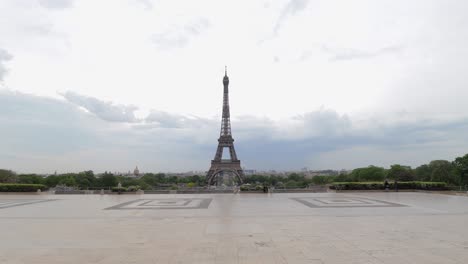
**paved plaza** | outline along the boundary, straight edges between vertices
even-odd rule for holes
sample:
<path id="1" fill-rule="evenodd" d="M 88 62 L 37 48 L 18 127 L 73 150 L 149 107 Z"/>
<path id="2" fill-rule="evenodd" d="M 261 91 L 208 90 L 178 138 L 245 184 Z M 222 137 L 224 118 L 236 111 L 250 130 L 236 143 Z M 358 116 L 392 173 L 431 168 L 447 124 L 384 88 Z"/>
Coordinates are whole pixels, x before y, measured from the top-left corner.
<path id="1" fill-rule="evenodd" d="M 412 192 L 377 192 L 373 193 L 326 193 L 242 194 L 90 195 L 54 195 L 42 194 L 20 195 L 0 195 L 0 263 L 229 263 L 399 263 L 455 263 L 462 264 L 468 263 L 468 197 Z"/>

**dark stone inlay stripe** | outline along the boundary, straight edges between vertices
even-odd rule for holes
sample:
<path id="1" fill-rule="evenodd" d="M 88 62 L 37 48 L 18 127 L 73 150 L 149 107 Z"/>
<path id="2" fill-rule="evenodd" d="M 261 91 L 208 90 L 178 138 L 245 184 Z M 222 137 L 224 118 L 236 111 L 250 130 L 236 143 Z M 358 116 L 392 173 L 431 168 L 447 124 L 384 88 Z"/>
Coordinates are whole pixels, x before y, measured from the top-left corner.
<path id="1" fill-rule="evenodd" d="M 301 203 L 311 208 L 344 208 L 367 207 L 407 207 L 407 205 L 400 204 L 389 202 L 378 200 L 366 198 L 360 198 L 344 197 L 341 199 L 347 199 L 354 200 L 367 205 L 353 204 L 336 203 L 340 205 L 335 206 L 331 205 L 333 203 L 325 203 L 321 201 L 316 200 L 319 199 L 324 199 L 324 197 L 316 198 L 318 197 L 303 197 L 299 198 L 289 198 L 291 199 Z M 306 200 L 307 199 L 311 199 L 315 201 L 320 202 L 325 205 L 318 205 Z M 372 204 L 372 202 L 377 203 L 381 203 L 379 204 Z"/>
<path id="2" fill-rule="evenodd" d="M 27 199 L 22 200 L 22 199 L 15 200 L 13 199 L 9 199 L 7 200 L 0 200 L 0 209 L 8 208 L 26 205 L 40 203 L 44 202 L 55 201 L 59 199 L 39 199 L 35 200 Z"/>
<path id="3" fill-rule="evenodd" d="M 313 200 L 319 202 L 323 204 L 341 204 L 344 206 L 350 206 L 354 204 L 354 205 L 365 204 L 373 204 L 360 198 L 347 198 L 348 201 L 346 202 L 335 202 L 331 201 L 331 202 L 322 201 L 322 200 L 326 200 L 328 198 L 313 198 Z M 376 201 L 378 200 L 374 200 L 374 202 Z M 367 199 L 370 200 L 372 199 Z M 322 207 L 324 206 L 319 206 Z M 335 205 L 334 207 L 336 207 Z"/>
<path id="4" fill-rule="evenodd" d="M 168 209 L 204 209 L 208 208 L 213 198 L 176 198 L 174 199 L 138 199 L 118 204 L 114 206 L 103 209 L 106 210 L 156 210 L 163 209 L 161 210 Z M 179 206 L 171 206 L 145 205 L 148 203 L 156 201 L 167 201 L 170 200 L 179 200 L 184 201 L 189 200 L 183 204 Z M 196 200 L 201 201 L 199 205 L 195 206 L 185 206 Z M 141 201 L 146 201 L 139 204 L 134 207 L 130 208 L 124 208 L 129 205 L 137 203 Z"/>
<path id="5" fill-rule="evenodd" d="M 177 200 L 173 199 L 160 199 L 156 200 L 149 200 L 138 205 L 139 206 L 150 206 L 152 207 L 163 206 L 177 203 Z M 192 200 L 193 199 L 188 199 L 182 198 L 184 199 L 179 199 L 182 201 L 186 200 L 185 201 L 184 203 L 180 205 L 175 205 L 178 206 L 185 206 L 189 204 Z M 156 205 L 152 205 L 148 203 L 151 203 L 155 201 L 158 201 L 162 203 L 163 204 Z M 172 203 L 167 203 L 170 202 Z"/>

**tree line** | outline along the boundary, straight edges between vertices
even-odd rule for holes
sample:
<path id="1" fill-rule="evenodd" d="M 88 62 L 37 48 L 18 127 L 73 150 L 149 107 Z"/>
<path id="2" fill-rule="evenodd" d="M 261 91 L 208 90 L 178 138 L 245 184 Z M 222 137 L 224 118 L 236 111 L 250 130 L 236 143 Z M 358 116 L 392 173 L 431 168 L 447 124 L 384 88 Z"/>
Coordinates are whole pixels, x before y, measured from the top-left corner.
<path id="1" fill-rule="evenodd" d="M 468 154 L 461 157 L 457 157 L 454 161 L 440 160 L 435 160 L 412 169 L 411 167 L 397 164 L 393 165 L 388 169 L 382 167 L 372 166 L 361 168 L 357 168 L 348 174 L 342 173 L 335 176 L 315 176 L 310 178 L 302 173 L 291 173 L 285 177 L 276 175 L 253 175 L 246 177 L 245 183 L 249 184 L 274 186 L 288 188 L 299 188 L 306 187 L 310 185 L 320 185 L 329 184 L 333 182 L 362 182 L 383 181 L 387 180 L 394 181 L 413 181 L 436 182 L 443 182 L 453 186 L 463 186 L 468 185 Z M 90 171 L 52 175 L 45 177 L 35 174 L 17 174 L 13 171 L 0 169 L 0 183 L 10 183 L 43 184 L 48 187 L 55 187 L 58 185 L 72 186 L 80 189 L 97 188 L 108 188 L 117 186 L 119 181 L 123 187 L 137 186 L 143 189 L 148 189 L 180 185 L 184 185 L 188 187 L 205 186 L 205 177 L 197 175 L 184 177 L 170 176 L 163 173 L 147 173 L 139 178 L 128 177 L 117 175 L 107 172 L 97 175 Z"/>
<path id="2" fill-rule="evenodd" d="M 468 185 L 468 154 L 461 157 L 457 157 L 454 161 L 440 160 L 434 160 L 426 164 L 421 165 L 413 169 L 409 166 L 397 164 L 393 165 L 388 169 L 375 166 L 370 166 L 362 168 L 356 168 L 349 174 L 341 174 L 337 176 L 317 176 L 312 179 L 313 183 L 318 184 L 325 184 L 333 182 L 360 182 L 383 181 L 387 180 L 394 181 L 411 181 L 434 182 L 443 182 L 453 186 L 461 186 Z"/>
<path id="3" fill-rule="evenodd" d="M 338 175 L 326 176 L 319 175 L 309 178 L 304 174 L 292 173 L 286 177 L 274 176 L 253 175 L 247 178 L 246 182 L 252 184 L 262 184 L 274 186 L 295 187 L 304 187 L 310 185 L 321 185 L 330 184 L 334 182 L 382 182 L 386 180 L 393 181 L 407 182 L 411 181 L 432 182 L 443 182 L 453 186 L 463 186 L 468 185 L 468 154 L 461 157 L 457 157 L 454 161 L 440 160 L 435 160 L 417 167 L 413 169 L 409 166 L 394 164 L 388 169 L 371 165 L 367 167 L 353 169 L 351 173 L 342 173 Z"/>
<path id="4" fill-rule="evenodd" d="M 155 187 L 165 186 L 165 187 L 182 184 L 186 185 L 190 187 L 199 186 L 204 184 L 204 177 L 196 175 L 184 177 L 168 176 L 163 173 L 147 173 L 139 178 L 127 177 L 106 172 L 102 174 L 95 175 L 93 171 L 90 170 L 77 173 L 56 174 L 45 177 L 35 174 L 17 174 L 13 171 L 0 169 L 0 183 L 40 184 L 47 186 L 49 188 L 61 185 L 73 187 L 80 189 L 92 189 L 103 188 L 105 189 L 117 186 L 119 182 L 124 187 L 137 186 L 143 189 L 151 189 Z"/>

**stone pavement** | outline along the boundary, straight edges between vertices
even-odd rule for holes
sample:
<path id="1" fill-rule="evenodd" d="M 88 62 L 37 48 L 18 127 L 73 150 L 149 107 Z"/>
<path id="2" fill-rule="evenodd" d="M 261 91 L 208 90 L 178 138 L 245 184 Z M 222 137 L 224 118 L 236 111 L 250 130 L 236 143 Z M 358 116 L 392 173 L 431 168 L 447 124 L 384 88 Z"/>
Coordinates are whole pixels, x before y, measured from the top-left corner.
<path id="1" fill-rule="evenodd" d="M 234 194 L 102 195 L 52 195 L 44 194 L 22 195 L 0 195 L 0 263 L 237 263 L 413 263 L 468 263 L 468 197 L 425 193 L 390 193 L 336 193 Z"/>

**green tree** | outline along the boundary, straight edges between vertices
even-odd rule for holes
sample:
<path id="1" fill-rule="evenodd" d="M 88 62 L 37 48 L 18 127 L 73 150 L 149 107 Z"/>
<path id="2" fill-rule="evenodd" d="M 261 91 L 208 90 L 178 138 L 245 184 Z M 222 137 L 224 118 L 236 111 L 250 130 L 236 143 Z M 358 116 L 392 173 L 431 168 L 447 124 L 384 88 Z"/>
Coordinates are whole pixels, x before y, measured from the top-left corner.
<path id="1" fill-rule="evenodd" d="M 165 174 L 163 173 L 157 173 L 155 176 L 156 181 L 157 185 L 159 183 L 163 184 L 161 183 L 168 183 L 168 180 Z"/>
<path id="2" fill-rule="evenodd" d="M 145 184 L 153 187 L 158 185 L 161 184 L 167 183 L 167 179 L 165 175 L 166 174 L 160 173 L 156 174 L 150 173 L 148 173 L 141 177 L 139 181 L 142 182 L 146 183 Z M 140 186 L 142 186 L 141 183 Z"/>
<path id="3" fill-rule="evenodd" d="M 278 183 L 283 181 L 285 179 L 280 176 L 272 175 L 251 175 L 245 177 L 245 182 L 243 183 L 258 184 L 265 184 L 269 186 L 272 185 L 276 186 Z"/>
<path id="4" fill-rule="evenodd" d="M 431 176 L 430 180 L 434 182 L 444 182 L 449 183 L 456 184 L 457 181 L 456 176 L 453 172 L 454 172 L 454 167 L 452 163 L 448 161 L 444 160 L 434 160 L 429 163 L 429 166 L 431 170 Z"/>
<path id="5" fill-rule="evenodd" d="M 204 182 L 204 177 L 202 177 L 198 175 L 194 175 L 190 177 L 190 181 L 196 183 L 198 184 L 196 185 L 199 185 Z"/>
<path id="6" fill-rule="evenodd" d="M 430 166 L 426 164 L 420 166 L 415 169 L 415 179 L 419 181 L 429 181 L 431 180 L 432 170 Z"/>
<path id="7" fill-rule="evenodd" d="M 31 184 L 43 184 L 45 183 L 45 179 L 42 177 L 38 175 L 34 174 L 22 174 L 18 175 L 18 183 Z"/>
<path id="8" fill-rule="evenodd" d="M 290 180 L 286 182 L 284 186 L 287 188 L 295 188 L 299 187 L 299 183 L 298 182 L 293 180 Z"/>
<path id="9" fill-rule="evenodd" d="M 60 180 L 60 177 L 56 175 L 52 175 L 48 176 L 45 180 L 45 184 L 49 187 L 54 187 L 58 185 Z"/>
<path id="10" fill-rule="evenodd" d="M 14 172 L 10 170 L 0 169 L 0 183 L 13 183 L 17 182 L 18 178 L 15 172 Z"/>
<path id="11" fill-rule="evenodd" d="M 93 187 L 97 187 L 96 184 L 97 179 L 96 178 L 93 172 L 94 171 L 88 170 L 90 171 L 84 171 L 74 175 L 75 179 L 76 182 L 79 187 L 84 189 L 86 188 Z"/>
<path id="12" fill-rule="evenodd" d="M 191 183 L 196 184 L 193 186 L 199 186 L 204 183 L 204 178 L 203 178 L 198 175 L 192 175 L 194 176 L 190 176 L 184 177 L 179 179 L 179 183 L 185 183 L 187 184 Z"/>
<path id="13" fill-rule="evenodd" d="M 117 186 L 118 182 L 117 178 L 111 173 L 105 172 L 105 173 L 101 175 L 100 180 L 100 185 L 103 187 L 113 187 Z"/>
<path id="14" fill-rule="evenodd" d="M 129 177 L 119 176 L 117 177 L 117 181 L 121 183 L 123 187 L 136 186 L 140 186 L 140 181 L 138 179 Z"/>
<path id="15" fill-rule="evenodd" d="M 283 178 L 280 176 L 274 175 L 270 175 L 269 180 L 270 180 L 270 184 L 276 186 L 281 182 L 283 181 Z"/>
<path id="16" fill-rule="evenodd" d="M 324 185 L 330 183 L 334 181 L 335 177 L 331 176 L 321 176 L 320 175 L 312 177 L 311 182 L 316 185 Z"/>
<path id="17" fill-rule="evenodd" d="M 168 176 L 167 183 L 173 184 L 177 184 L 179 182 L 179 178 L 176 176 L 170 176 L 169 178 Z"/>
<path id="18" fill-rule="evenodd" d="M 151 186 L 146 183 L 142 181 L 141 181 L 139 185 L 142 190 L 148 190 L 152 189 L 152 186 Z"/>
<path id="19" fill-rule="evenodd" d="M 353 181 L 358 181 L 356 182 L 363 181 L 382 181 L 384 180 L 386 176 L 386 172 L 384 168 L 373 166 L 372 165 L 367 167 L 354 169 L 349 176 Z"/>
<path id="20" fill-rule="evenodd" d="M 156 186 L 157 184 L 157 180 L 156 176 L 152 173 L 147 173 L 139 179 L 140 185 L 141 187 L 143 183 L 150 186 Z"/>
<path id="21" fill-rule="evenodd" d="M 338 182 L 348 182 L 353 181 L 350 176 L 350 175 L 343 173 L 341 173 L 333 179 L 335 180 L 333 181 Z"/>
<path id="22" fill-rule="evenodd" d="M 458 183 L 461 185 L 467 185 L 468 183 L 468 154 L 467 154 L 462 157 L 457 157 L 453 163 L 453 165 L 458 176 Z"/>
<path id="23" fill-rule="evenodd" d="M 414 173 L 411 168 L 410 166 L 404 166 L 397 164 L 391 166 L 390 170 L 388 172 L 388 178 L 399 181 L 413 181 L 415 177 L 414 178 Z"/>
<path id="24" fill-rule="evenodd" d="M 291 181 L 295 181 L 297 182 L 304 181 L 305 178 L 304 175 L 300 175 L 296 173 L 292 173 L 288 175 L 288 180 Z"/>
<path id="25" fill-rule="evenodd" d="M 67 186 L 75 186 L 77 185 L 75 179 L 72 175 L 68 175 L 60 177 L 59 184 L 63 184 Z"/>

